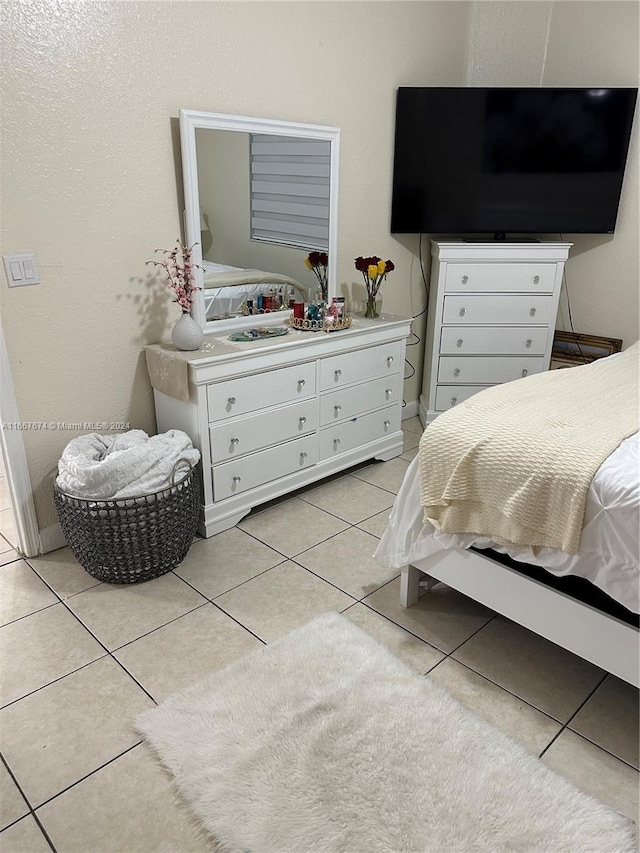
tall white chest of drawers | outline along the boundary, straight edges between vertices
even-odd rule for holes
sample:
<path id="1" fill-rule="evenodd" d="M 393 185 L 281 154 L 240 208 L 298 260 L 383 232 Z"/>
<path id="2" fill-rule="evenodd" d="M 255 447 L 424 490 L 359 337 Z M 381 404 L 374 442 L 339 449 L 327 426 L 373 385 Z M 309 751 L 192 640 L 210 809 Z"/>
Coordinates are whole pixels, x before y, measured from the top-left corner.
<path id="1" fill-rule="evenodd" d="M 432 266 L 420 414 L 424 424 L 446 411 L 484 388 L 548 370 L 565 263 L 572 244 L 563 242 L 491 243 L 431 241 Z"/>
<path id="2" fill-rule="evenodd" d="M 199 532 L 208 537 L 233 526 L 255 506 L 368 459 L 386 460 L 402 453 L 403 441 L 401 422 L 405 348 L 411 320 L 396 318 L 374 321 L 357 318 L 350 329 L 338 332 L 291 332 L 284 337 L 232 344 L 226 337 L 208 337 L 209 351 L 188 356 L 185 396 L 181 400 L 160 389 L 156 380 L 154 394 L 158 432 L 181 428 L 202 453 L 203 507 Z M 147 347 L 157 364 L 165 361 L 165 373 L 171 370 L 170 362 L 185 357 L 160 344 Z"/>

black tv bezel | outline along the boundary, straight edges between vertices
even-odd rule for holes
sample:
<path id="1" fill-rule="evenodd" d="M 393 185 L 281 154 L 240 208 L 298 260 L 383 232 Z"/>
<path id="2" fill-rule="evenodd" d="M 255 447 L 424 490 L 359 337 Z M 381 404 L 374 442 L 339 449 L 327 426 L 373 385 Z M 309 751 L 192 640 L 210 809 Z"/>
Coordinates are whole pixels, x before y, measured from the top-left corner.
<path id="1" fill-rule="evenodd" d="M 628 86 L 551 86 L 547 87 L 505 86 L 484 86 L 480 87 L 450 86 L 402 86 L 397 88 L 394 136 L 394 148 L 391 192 L 392 196 L 390 233 L 395 234 L 417 234 L 482 236 L 489 237 L 493 235 L 495 239 L 503 239 L 508 235 L 589 234 L 615 234 L 628 159 L 633 127 L 637 105 L 638 87 Z M 618 191 L 616 208 L 612 227 L 608 229 L 595 230 L 584 227 L 577 227 L 571 222 L 555 222 L 539 228 L 506 228 L 453 227 L 443 230 L 437 228 L 423 227 L 419 229 L 406 227 L 400 228 L 394 227 L 394 219 L 396 187 L 396 161 L 398 145 L 398 114 L 400 106 L 400 91 L 407 90 L 465 91 L 471 89 L 483 91 L 536 91 L 543 89 L 560 92 L 585 92 L 590 90 L 607 89 L 622 90 L 631 94 L 630 115 L 626 132 L 626 136 L 623 140 L 625 155 L 623 168 L 620 173 L 620 181 Z M 560 224 L 563 227 L 552 227 Z"/>

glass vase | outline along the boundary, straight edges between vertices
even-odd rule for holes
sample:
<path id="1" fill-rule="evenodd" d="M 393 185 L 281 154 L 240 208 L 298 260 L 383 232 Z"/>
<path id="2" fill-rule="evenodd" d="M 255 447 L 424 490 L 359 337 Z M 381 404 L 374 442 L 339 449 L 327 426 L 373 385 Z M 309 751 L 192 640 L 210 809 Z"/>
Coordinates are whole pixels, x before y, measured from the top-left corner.
<path id="1" fill-rule="evenodd" d="M 365 303 L 364 313 L 364 317 L 375 319 L 379 318 L 382 312 L 382 295 L 379 294 L 374 295 L 369 295 Z"/>
<path id="2" fill-rule="evenodd" d="M 172 341 L 178 350 L 185 351 L 191 351 L 198 350 L 202 344 L 204 337 L 203 331 L 199 324 L 194 320 L 189 312 L 183 312 L 181 316 L 175 325 L 172 330 L 171 337 Z"/>

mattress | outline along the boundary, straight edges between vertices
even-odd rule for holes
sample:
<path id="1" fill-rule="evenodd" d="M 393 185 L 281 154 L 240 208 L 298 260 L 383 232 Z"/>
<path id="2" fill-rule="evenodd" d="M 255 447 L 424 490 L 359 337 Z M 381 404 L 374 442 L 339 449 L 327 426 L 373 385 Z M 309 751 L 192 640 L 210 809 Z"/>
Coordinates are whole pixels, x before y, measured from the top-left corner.
<path id="1" fill-rule="evenodd" d="M 213 286 L 220 273 L 239 271 L 243 268 L 203 260 L 205 310 L 207 319 L 218 319 L 241 314 L 246 299 L 255 299 L 259 294 L 268 295 L 274 290 L 282 292 L 283 301 L 286 306 L 291 296 L 295 295 L 294 289 L 291 285 L 285 284 L 278 285 L 271 281 L 236 284 L 232 286 Z"/>
<path id="2" fill-rule="evenodd" d="M 443 550 L 474 547 L 484 549 L 488 548 L 511 557 L 515 561 L 541 567 L 557 576 L 573 575 L 585 578 L 623 606 L 635 613 L 640 613 L 639 533 L 640 529 L 640 439 L 638 432 L 621 443 L 599 468 L 591 483 L 587 496 L 583 525 L 577 555 L 571 555 L 559 550 L 545 548 L 505 547 L 473 534 L 443 534 L 424 521 L 420 498 L 419 457 L 411 463 L 393 506 L 388 525 L 375 554 L 377 560 L 385 566 L 398 569 Z"/>

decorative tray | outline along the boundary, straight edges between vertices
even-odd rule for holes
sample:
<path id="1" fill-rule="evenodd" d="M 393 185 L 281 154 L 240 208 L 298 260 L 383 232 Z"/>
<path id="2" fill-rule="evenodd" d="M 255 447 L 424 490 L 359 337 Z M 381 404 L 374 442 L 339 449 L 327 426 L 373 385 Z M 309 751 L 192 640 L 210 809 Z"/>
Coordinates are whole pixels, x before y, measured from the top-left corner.
<path id="1" fill-rule="evenodd" d="M 326 318 L 323 320 L 313 320 L 297 318 L 291 316 L 288 322 L 294 329 L 305 331 L 321 331 L 330 332 L 342 330 L 349 328 L 352 322 L 351 316 L 347 316 L 334 322 L 328 322 Z"/>
<path id="2" fill-rule="evenodd" d="M 229 335 L 228 339 L 235 342 L 250 342 L 267 338 L 277 337 L 288 334 L 290 330 L 285 327 L 259 327 L 252 329 L 244 330 L 240 332 L 236 332 Z"/>

